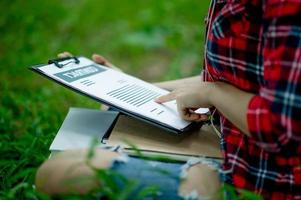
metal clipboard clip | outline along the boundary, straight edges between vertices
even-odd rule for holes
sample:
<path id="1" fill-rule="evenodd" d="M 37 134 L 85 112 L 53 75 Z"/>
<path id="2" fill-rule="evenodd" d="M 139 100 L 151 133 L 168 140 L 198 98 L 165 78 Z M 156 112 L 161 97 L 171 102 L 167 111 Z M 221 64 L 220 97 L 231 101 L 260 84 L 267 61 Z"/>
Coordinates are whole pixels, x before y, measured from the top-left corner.
<path id="1" fill-rule="evenodd" d="M 79 64 L 80 62 L 78 58 L 74 56 L 72 57 L 68 57 L 62 58 L 52 59 L 48 61 L 48 64 L 53 64 L 59 68 L 62 68 L 67 65 L 72 63 Z M 60 62 L 66 61 L 66 60 L 71 60 L 68 62 L 63 64 Z"/>

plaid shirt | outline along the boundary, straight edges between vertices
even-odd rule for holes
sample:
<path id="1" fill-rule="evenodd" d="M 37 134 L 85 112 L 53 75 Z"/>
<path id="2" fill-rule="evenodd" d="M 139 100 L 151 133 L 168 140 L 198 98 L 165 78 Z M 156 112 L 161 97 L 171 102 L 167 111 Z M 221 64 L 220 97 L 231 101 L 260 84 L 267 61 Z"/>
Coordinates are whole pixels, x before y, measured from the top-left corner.
<path id="1" fill-rule="evenodd" d="M 255 95 L 248 104 L 247 120 L 251 137 L 242 134 L 240 130 L 221 115 L 220 117 L 223 136 L 222 143 L 224 158 L 224 169 L 228 174 L 228 182 L 239 188 L 250 190 L 262 195 L 266 199 L 301 199 L 301 0 L 212 0 L 207 19 L 207 35 L 205 55 L 204 80 L 209 81 L 223 81 Z"/>

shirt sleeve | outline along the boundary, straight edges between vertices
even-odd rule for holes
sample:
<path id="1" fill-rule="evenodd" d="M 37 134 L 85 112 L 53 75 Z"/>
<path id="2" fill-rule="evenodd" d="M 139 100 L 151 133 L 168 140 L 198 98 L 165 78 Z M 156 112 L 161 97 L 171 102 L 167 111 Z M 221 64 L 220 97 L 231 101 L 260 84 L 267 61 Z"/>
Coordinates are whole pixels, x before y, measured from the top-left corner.
<path id="1" fill-rule="evenodd" d="M 259 94 L 253 97 L 248 105 L 247 118 L 248 126 L 251 136 L 259 146 L 270 152 L 279 152 L 291 142 L 301 142 L 301 19 L 301 1 L 297 0 L 267 0 L 264 15 L 263 60 L 265 85 L 260 90 Z"/>

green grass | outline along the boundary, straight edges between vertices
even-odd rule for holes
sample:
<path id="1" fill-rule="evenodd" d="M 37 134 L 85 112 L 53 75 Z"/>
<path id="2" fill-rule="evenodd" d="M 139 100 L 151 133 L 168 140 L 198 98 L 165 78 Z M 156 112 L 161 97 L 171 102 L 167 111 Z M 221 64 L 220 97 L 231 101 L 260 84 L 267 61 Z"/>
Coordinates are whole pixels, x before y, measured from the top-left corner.
<path id="1" fill-rule="evenodd" d="M 44 198 L 33 189 L 34 177 L 37 168 L 49 155 L 48 148 L 63 120 L 69 107 L 84 107 L 99 108 L 98 104 L 92 100 L 82 97 L 35 74 L 28 70 L 29 66 L 43 62 L 55 57 L 57 53 L 67 50 L 77 55 L 89 56 L 95 52 L 101 53 L 125 71 L 149 81 L 157 81 L 171 79 L 198 74 L 202 64 L 202 52 L 204 33 L 203 21 L 209 1 L 185 0 L 162 1 L 154 0 L 133 0 L 129 1 L 111 0 L 62 0 L 40 1 L 33 0 L 21 1 L 15 1 L 1 0 L 0 5 L 1 9 L 0 20 L 0 133 L 0 199 L 31 199 Z"/>

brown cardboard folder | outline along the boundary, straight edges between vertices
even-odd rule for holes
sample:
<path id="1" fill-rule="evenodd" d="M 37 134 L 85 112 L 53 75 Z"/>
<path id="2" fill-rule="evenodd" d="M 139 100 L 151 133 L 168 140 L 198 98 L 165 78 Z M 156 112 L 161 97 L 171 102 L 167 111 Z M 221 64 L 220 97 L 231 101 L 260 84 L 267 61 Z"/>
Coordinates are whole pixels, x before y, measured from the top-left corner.
<path id="1" fill-rule="evenodd" d="M 204 125 L 201 129 L 193 131 L 189 133 L 183 134 L 181 136 L 173 134 L 149 124 L 134 119 L 125 115 L 121 115 L 118 120 L 109 138 L 106 142 L 109 146 L 122 145 L 127 152 L 129 152 L 134 149 L 130 148 L 132 143 L 134 145 L 144 154 L 158 155 L 156 154 L 171 156 L 175 158 L 184 159 L 188 157 L 195 156 L 202 156 L 216 158 L 221 158 L 221 152 L 220 148 L 219 139 L 210 126 Z"/>

